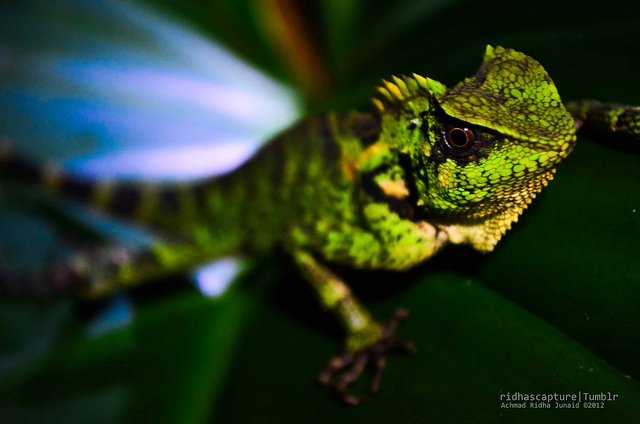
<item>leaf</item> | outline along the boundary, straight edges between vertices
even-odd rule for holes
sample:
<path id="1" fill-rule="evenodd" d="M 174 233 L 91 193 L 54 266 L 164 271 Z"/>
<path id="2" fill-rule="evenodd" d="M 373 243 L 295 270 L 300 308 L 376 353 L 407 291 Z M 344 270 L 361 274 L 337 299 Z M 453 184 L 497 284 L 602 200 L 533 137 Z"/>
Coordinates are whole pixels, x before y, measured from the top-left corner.
<path id="1" fill-rule="evenodd" d="M 269 138 L 296 119 L 299 110 L 292 92 L 249 66 L 213 40 L 206 38 L 187 25 L 135 4 L 95 0 L 79 3 L 59 1 L 11 7 L 2 19 L 1 44 L 4 50 L 4 66 L 0 67 L 2 97 L 0 101 L 2 135 L 39 159 L 66 158 L 66 165 L 71 171 L 95 178 L 193 179 L 225 173 L 237 167 L 249 157 Z"/>

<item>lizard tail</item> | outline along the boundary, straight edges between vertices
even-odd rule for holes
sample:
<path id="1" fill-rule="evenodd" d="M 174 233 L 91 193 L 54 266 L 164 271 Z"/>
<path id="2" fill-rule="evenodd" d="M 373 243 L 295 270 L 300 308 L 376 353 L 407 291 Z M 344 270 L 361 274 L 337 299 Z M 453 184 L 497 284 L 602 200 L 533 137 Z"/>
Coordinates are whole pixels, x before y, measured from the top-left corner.
<path id="1" fill-rule="evenodd" d="M 54 164 L 40 164 L 17 153 L 9 141 L 0 137 L 0 178 L 42 187 L 71 199 L 119 217 L 142 223 L 171 236 L 181 235 L 181 230 L 204 212 L 206 188 L 203 184 L 142 183 L 126 181 L 92 180 L 75 175 Z M 0 293 L 14 297 L 27 296 L 48 299 L 76 291 L 83 296 L 93 298 L 103 296 L 116 289 L 133 286 L 166 272 L 182 272 L 191 267 L 210 259 L 203 254 L 190 252 L 190 244 L 180 245 L 165 245 L 164 250 L 174 248 L 180 256 L 180 261 L 163 258 L 155 247 L 141 249 L 119 246 L 113 247 L 89 247 L 60 262 L 49 263 L 44 270 L 31 272 L 15 272 L 0 254 Z"/>
<path id="2" fill-rule="evenodd" d="M 58 165 L 47 163 L 41 164 L 28 159 L 16 153 L 11 143 L 6 139 L 0 139 L 0 176 L 19 182 L 41 186 L 53 192 L 61 193 L 66 197 L 119 217 L 164 229 L 171 220 L 175 229 L 175 216 L 195 211 L 202 202 L 202 194 L 198 184 L 177 184 L 89 179 L 69 173 Z"/>

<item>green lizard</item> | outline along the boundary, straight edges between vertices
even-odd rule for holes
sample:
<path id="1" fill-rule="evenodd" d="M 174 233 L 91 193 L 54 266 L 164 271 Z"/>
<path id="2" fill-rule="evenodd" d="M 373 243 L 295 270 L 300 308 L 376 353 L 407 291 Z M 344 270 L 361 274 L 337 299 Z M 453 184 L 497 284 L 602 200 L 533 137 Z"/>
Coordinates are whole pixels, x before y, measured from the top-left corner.
<path id="1" fill-rule="evenodd" d="M 38 166 L 15 155 L 7 141 L 0 145 L 0 172 L 8 177 L 39 184 L 114 214 L 141 222 L 166 233 L 166 241 L 156 243 L 151 249 L 142 251 L 121 246 L 82 252 L 67 263 L 53 264 L 44 278 L 52 293 L 74 288 L 84 298 L 96 298 L 171 272 L 180 272 L 217 257 L 242 252 L 262 256 L 279 247 L 287 251 L 316 292 L 322 306 L 335 314 L 346 332 L 345 354 L 332 359 L 319 376 L 320 382 L 333 388 L 342 400 L 353 405 L 360 401 L 346 390 L 369 363 L 375 367 L 370 390 L 377 391 L 389 349 L 413 351 L 413 344 L 394 335 L 397 324 L 408 312 L 398 309 L 385 326 L 374 319 L 354 296 L 346 283 L 330 269 L 333 263 L 364 269 L 404 270 L 426 261 L 447 244 L 467 244 L 482 252 L 490 252 L 535 196 L 552 178 L 556 168 L 574 147 L 577 129 L 583 125 L 638 138 L 638 109 L 587 101 L 564 106 L 552 81 L 538 61 L 510 49 L 487 47 L 479 72 L 450 89 L 433 80 L 416 75 L 384 81 L 372 113 L 331 113 L 306 119 L 283 133 L 239 169 L 220 178 L 180 185 L 95 182 L 79 179 L 54 166 Z M 30 277 L 17 277 L 4 269 L 5 286 L 18 292 Z"/>

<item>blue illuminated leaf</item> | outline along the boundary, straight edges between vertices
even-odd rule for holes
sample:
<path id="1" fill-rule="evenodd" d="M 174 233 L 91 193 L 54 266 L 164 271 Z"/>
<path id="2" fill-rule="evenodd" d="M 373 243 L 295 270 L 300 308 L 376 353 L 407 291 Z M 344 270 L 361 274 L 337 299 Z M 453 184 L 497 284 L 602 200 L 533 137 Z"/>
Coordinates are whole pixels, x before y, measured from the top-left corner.
<path id="1" fill-rule="evenodd" d="M 253 154 L 263 142 L 298 118 L 299 110 L 293 91 L 273 81 L 232 54 L 214 41 L 201 35 L 186 25 L 149 9 L 129 3 L 94 0 L 86 2 L 42 1 L 8 7 L 7 13 L 0 13 L 0 132 L 40 159 L 54 157 L 65 159 L 69 169 L 93 177 L 109 177 L 157 179 L 193 178 L 220 174 L 235 168 Z"/>

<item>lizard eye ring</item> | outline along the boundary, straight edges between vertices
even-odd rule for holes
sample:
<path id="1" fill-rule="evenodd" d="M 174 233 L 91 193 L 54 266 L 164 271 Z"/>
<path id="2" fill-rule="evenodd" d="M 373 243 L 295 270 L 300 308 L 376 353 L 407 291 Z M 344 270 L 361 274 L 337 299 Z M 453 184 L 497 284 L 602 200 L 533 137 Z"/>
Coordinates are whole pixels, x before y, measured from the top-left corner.
<path id="1" fill-rule="evenodd" d="M 460 151 L 465 150 L 473 145 L 475 141 L 475 135 L 473 131 L 468 128 L 464 128 L 452 126 L 449 126 L 446 130 L 445 137 L 447 144 L 454 150 Z"/>

